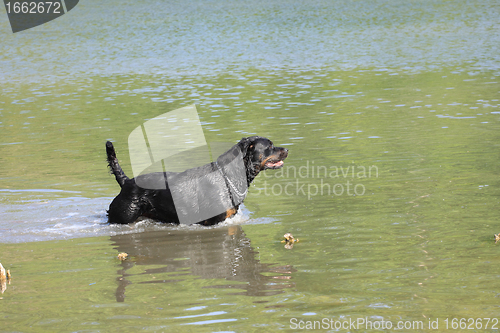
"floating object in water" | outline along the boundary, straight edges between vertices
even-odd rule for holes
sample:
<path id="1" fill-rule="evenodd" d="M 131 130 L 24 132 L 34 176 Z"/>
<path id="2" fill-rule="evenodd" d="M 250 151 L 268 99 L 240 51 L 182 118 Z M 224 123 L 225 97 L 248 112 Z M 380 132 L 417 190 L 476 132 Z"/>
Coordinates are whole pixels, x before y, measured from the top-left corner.
<path id="1" fill-rule="evenodd" d="M 294 238 L 294 237 L 291 233 L 287 233 L 283 236 L 285 239 L 286 240 L 281 242 L 289 242 L 293 243 L 295 242 L 299 242 L 299 240 Z"/>
<path id="2" fill-rule="evenodd" d="M 10 270 L 5 270 L 5 269 L 1 263 L 0 264 L 0 292 L 3 293 L 7 288 L 7 281 L 10 285 L 11 275 Z"/>
<path id="3" fill-rule="evenodd" d="M 0 264 L 0 280 L 5 280 L 10 282 L 11 278 L 11 275 L 10 270 L 5 270 L 5 269 L 1 263 Z"/>
<path id="4" fill-rule="evenodd" d="M 292 249 L 294 243 L 299 242 L 299 239 L 295 239 L 291 233 L 286 233 L 283 237 L 286 239 L 282 241 L 282 243 L 286 243 L 285 246 L 286 249 Z"/>
<path id="5" fill-rule="evenodd" d="M 118 254 L 117 258 L 121 261 L 123 261 L 127 259 L 128 255 L 127 253 L 123 252 L 119 254 Z"/>
<path id="6" fill-rule="evenodd" d="M 500 232 L 499 234 L 495 234 L 494 236 L 495 242 L 496 243 L 500 241 Z"/>

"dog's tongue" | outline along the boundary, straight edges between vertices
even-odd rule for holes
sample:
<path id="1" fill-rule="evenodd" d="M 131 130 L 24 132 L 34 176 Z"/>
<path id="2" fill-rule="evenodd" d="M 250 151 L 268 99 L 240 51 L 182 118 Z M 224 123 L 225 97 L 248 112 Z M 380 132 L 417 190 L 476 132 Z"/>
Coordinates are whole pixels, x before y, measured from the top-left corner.
<path id="1" fill-rule="evenodd" d="M 269 162 L 266 163 L 266 166 L 269 167 L 279 167 L 283 165 L 284 163 L 283 161 L 279 161 L 274 163 L 269 161 Z"/>

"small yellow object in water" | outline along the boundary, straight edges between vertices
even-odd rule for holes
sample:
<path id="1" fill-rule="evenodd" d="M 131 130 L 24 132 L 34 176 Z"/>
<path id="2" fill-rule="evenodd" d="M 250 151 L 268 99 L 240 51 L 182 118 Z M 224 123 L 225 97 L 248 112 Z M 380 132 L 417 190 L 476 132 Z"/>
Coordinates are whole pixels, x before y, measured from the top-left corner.
<path id="1" fill-rule="evenodd" d="M 5 280 L 7 279 L 6 274 L 6 272 L 2 264 L 0 262 L 0 280 Z"/>
<path id="2" fill-rule="evenodd" d="M 123 252 L 123 253 L 118 254 L 117 258 L 121 261 L 124 261 L 126 258 L 127 260 L 128 254 Z"/>
<path id="3" fill-rule="evenodd" d="M 292 249 L 295 242 L 299 242 L 299 239 L 295 239 L 291 233 L 286 233 L 284 236 L 285 240 L 281 241 L 281 243 L 286 243 L 285 246 L 286 249 Z"/>
<path id="4" fill-rule="evenodd" d="M 10 284 L 11 278 L 10 270 L 5 270 L 2 264 L 0 262 L 0 293 L 2 293 L 3 294 L 7 288 L 7 283 Z"/>
<path id="5" fill-rule="evenodd" d="M 284 237 L 286 242 L 292 242 L 290 243 L 298 242 L 299 240 L 294 238 L 294 237 L 291 233 L 287 233 L 282 237 Z"/>
<path id="6" fill-rule="evenodd" d="M 496 243 L 500 241 L 500 232 L 499 234 L 495 234 L 494 236 L 495 242 Z"/>

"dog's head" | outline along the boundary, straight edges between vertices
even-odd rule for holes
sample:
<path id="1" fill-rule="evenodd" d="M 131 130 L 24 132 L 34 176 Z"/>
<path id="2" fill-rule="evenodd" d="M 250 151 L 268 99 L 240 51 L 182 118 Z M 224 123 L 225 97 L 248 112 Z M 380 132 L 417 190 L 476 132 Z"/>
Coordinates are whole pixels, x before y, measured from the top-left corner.
<path id="1" fill-rule="evenodd" d="M 247 177 L 250 183 L 259 172 L 268 169 L 278 169 L 283 167 L 284 161 L 288 155 L 288 149 L 274 146 L 271 140 L 264 137 L 256 136 L 246 138 L 242 138 L 238 144 L 243 154 L 243 157 L 247 171 Z"/>

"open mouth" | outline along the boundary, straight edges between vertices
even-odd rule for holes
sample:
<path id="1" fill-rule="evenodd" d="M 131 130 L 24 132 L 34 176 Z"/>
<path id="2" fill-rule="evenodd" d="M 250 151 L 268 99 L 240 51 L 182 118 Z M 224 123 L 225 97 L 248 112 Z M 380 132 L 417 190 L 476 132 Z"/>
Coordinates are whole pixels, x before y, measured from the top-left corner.
<path id="1" fill-rule="evenodd" d="M 281 168 L 284 164 L 285 163 L 281 160 L 277 160 L 279 161 L 269 161 L 265 163 L 265 165 L 267 168 L 274 169 Z"/>

